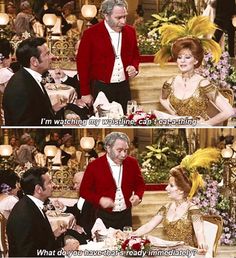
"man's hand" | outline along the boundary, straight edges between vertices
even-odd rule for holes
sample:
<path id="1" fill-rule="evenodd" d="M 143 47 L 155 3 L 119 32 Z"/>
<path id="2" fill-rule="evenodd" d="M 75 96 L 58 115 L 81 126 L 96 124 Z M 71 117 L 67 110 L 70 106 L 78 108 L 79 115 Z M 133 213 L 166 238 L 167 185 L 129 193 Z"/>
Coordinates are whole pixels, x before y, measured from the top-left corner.
<path id="1" fill-rule="evenodd" d="M 76 231 L 80 234 L 85 233 L 85 231 L 84 231 L 83 227 L 79 226 L 81 225 L 76 225 L 74 229 Z"/>
<path id="2" fill-rule="evenodd" d="M 113 208 L 114 206 L 114 202 L 111 198 L 107 197 L 101 197 L 99 201 L 100 206 L 103 208 Z"/>
<path id="3" fill-rule="evenodd" d="M 81 97 L 81 99 L 82 101 L 90 106 L 91 106 L 93 102 L 93 98 L 92 95 L 85 95 Z"/>
<path id="4" fill-rule="evenodd" d="M 67 252 L 72 251 L 79 250 L 79 246 L 80 244 L 78 240 L 74 239 L 68 239 L 68 241 L 67 239 L 64 247 L 64 251 Z"/>
<path id="5" fill-rule="evenodd" d="M 129 77 L 132 78 L 134 78 L 138 73 L 138 71 L 134 68 L 136 67 L 129 65 L 131 66 L 127 66 L 126 71 L 127 72 Z"/>
<path id="6" fill-rule="evenodd" d="M 67 76 L 64 72 L 64 71 L 59 68 L 56 68 L 51 74 L 53 78 L 56 83 L 60 83 L 61 81 L 65 81 L 67 78 Z"/>
<path id="7" fill-rule="evenodd" d="M 88 105 L 81 99 L 77 99 L 76 101 L 76 105 L 81 108 L 85 107 Z"/>
<path id="8" fill-rule="evenodd" d="M 55 112 L 57 112 L 63 108 L 68 104 L 66 103 L 57 103 L 52 106 L 52 107 Z"/>
<path id="9" fill-rule="evenodd" d="M 131 202 L 132 206 L 137 206 L 141 201 L 138 195 L 132 195 L 129 200 Z"/>

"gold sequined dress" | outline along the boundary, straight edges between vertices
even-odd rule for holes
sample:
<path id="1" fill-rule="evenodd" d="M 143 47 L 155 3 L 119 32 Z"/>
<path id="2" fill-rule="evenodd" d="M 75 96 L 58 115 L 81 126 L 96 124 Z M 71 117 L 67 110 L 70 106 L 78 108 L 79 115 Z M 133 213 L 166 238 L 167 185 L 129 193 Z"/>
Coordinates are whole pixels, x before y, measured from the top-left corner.
<path id="1" fill-rule="evenodd" d="M 188 98 L 184 99 L 179 99 L 174 95 L 173 84 L 174 78 L 171 83 L 165 82 L 162 88 L 162 98 L 165 99 L 169 99 L 169 101 L 172 107 L 176 112 L 177 116 L 191 116 L 194 118 L 198 117 L 202 117 L 204 120 L 208 120 L 209 118 L 207 111 L 210 101 L 215 102 L 215 100 L 219 92 L 216 86 L 212 84 L 209 84 L 205 86 L 200 86 L 201 80 L 198 85 L 198 86 L 192 96 Z"/>
<path id="2" fill-rule="evenodd" d="M 193 221 L 200 220 L 201 220 L 201 213 L 199 209 L 188 209 L 183 215 L 180 219 L 173 221 L 169 221 L 166 216 L 170 206 L 169 204 L 168 208 L 164 206 L 161 207 L 158 212 L 159 215 L 163 216 L 162 225 L 163 223 L 163 233 L 167 240 L 174 241 L 184 241 L 186 245 L 194 246 L 197 247 L 197 245 L 193 227 Z"/>

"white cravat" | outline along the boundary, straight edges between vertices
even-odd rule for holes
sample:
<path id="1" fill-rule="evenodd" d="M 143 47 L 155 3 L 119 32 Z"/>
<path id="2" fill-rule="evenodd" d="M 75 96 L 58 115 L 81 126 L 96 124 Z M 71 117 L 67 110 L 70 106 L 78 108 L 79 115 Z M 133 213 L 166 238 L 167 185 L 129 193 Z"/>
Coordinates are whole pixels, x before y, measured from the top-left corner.
<path id="1" fill-rule="evenodd" d="M 111 29 L 105 20 L 105 26 L 109 34 L 111 41 L 111 42 L 115 56 L 115 61 L 111 78 L 110 82 L 113 83 L 121 82 L 125 80 L 125 74 L 123 64 L 121 57 L 121 52 L 122 38 L 122 34 L 121 32 L 117 32 Z"/>
<path id="2" fill-rule="evenodd" d="M 122 211 L 126 209 L 125 199 L 124 198 L 121 186 L 122 182 L 123 170 L 123 165 L 118 165 L 111 160 L 107 154 L 107 158 L 110 169 L 113 177 L 116 184 L 116 192 L 115 197 L 114 206 L 112 211 Z"/>

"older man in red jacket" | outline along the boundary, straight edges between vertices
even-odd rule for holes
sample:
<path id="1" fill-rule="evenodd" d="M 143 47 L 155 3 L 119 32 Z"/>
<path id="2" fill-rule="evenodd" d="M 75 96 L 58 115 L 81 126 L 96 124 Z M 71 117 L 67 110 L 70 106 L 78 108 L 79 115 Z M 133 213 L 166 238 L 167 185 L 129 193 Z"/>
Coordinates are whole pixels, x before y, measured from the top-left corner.
<path id="1" fill-rule="evenodd" d="M 126 134 L 119 132 L 113 132 L 105 137 L 105 146 L 107 153 L 89 164 L 85 172 L 80 189 L 80 196 L 98 207 L 97 216 L 102 219 L 106 227 L 111 227 L 122 230 L 124 226 L 132 226 L 131 207 L 138 205 L 141 201 L 144 192 L 145 184 L 139 167 L 136 159 L 127 156 L 129 143 L 129 139 Z"/>
<path id="2" fill-rule="evenodd" d="M 126 24 L 127 10 L 127 4 L 125 0 L 106 0 L 102 2 L 100 12 L 104 16 L 104 20 L 101 22 L 84 31 L 80 44 L 77 57 L 77 68 L 80 79 L 81 91 L 82 100 L 91 106 L 93 99 L 97 96 L 100 91 L 104 92 L 110 102 L 115 101 L 121 104 L 125 114 L 126 112 L 127 101 L 131 99 L 131 96 L 128 79 L 134 77 L 138 74 L 139 56 L 136 35 L 134 28 Z"/>

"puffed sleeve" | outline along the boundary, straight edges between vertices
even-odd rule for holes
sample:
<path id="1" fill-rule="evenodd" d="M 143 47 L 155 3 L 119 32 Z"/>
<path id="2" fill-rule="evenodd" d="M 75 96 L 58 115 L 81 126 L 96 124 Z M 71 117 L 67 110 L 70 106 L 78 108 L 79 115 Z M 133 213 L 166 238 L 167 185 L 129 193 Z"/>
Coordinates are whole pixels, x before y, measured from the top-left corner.
<path id="1" fill-rule="evenodd" d="M 166 208 L 167 207 L 163 206 L 158 210 L 157 215 L 164 216 L 166 212 Z"/>
<path id="2" fill-rule="evenodd" d="M 169 96 L 171 92 L 172 88 L 171 89 L 171 84 L 166 81 L 165 81 L 163 85 L 161 94 L 162 98 L 163 99 L 167 99 Z"/>
<path id="3" fill-rule="evenodd" d="M 202 221 L 202 215 L 200 210 L 198 209 L 191 209 L 193 210 L 189 210 L 189 214 L 187 215 L 189 215 L 189 219 L 193 222 Z"/>
<path id="4" fill-rule="evenodd" d="M 217 95 L 218 97 L 219 92 L 218 87 L 213 84 L 208 84 L 208 85 L 200 87 L 200 89 L 203 93 L 205 95 L 209 98 L 208 99 L 214 102 L 215 102 Z"/>

